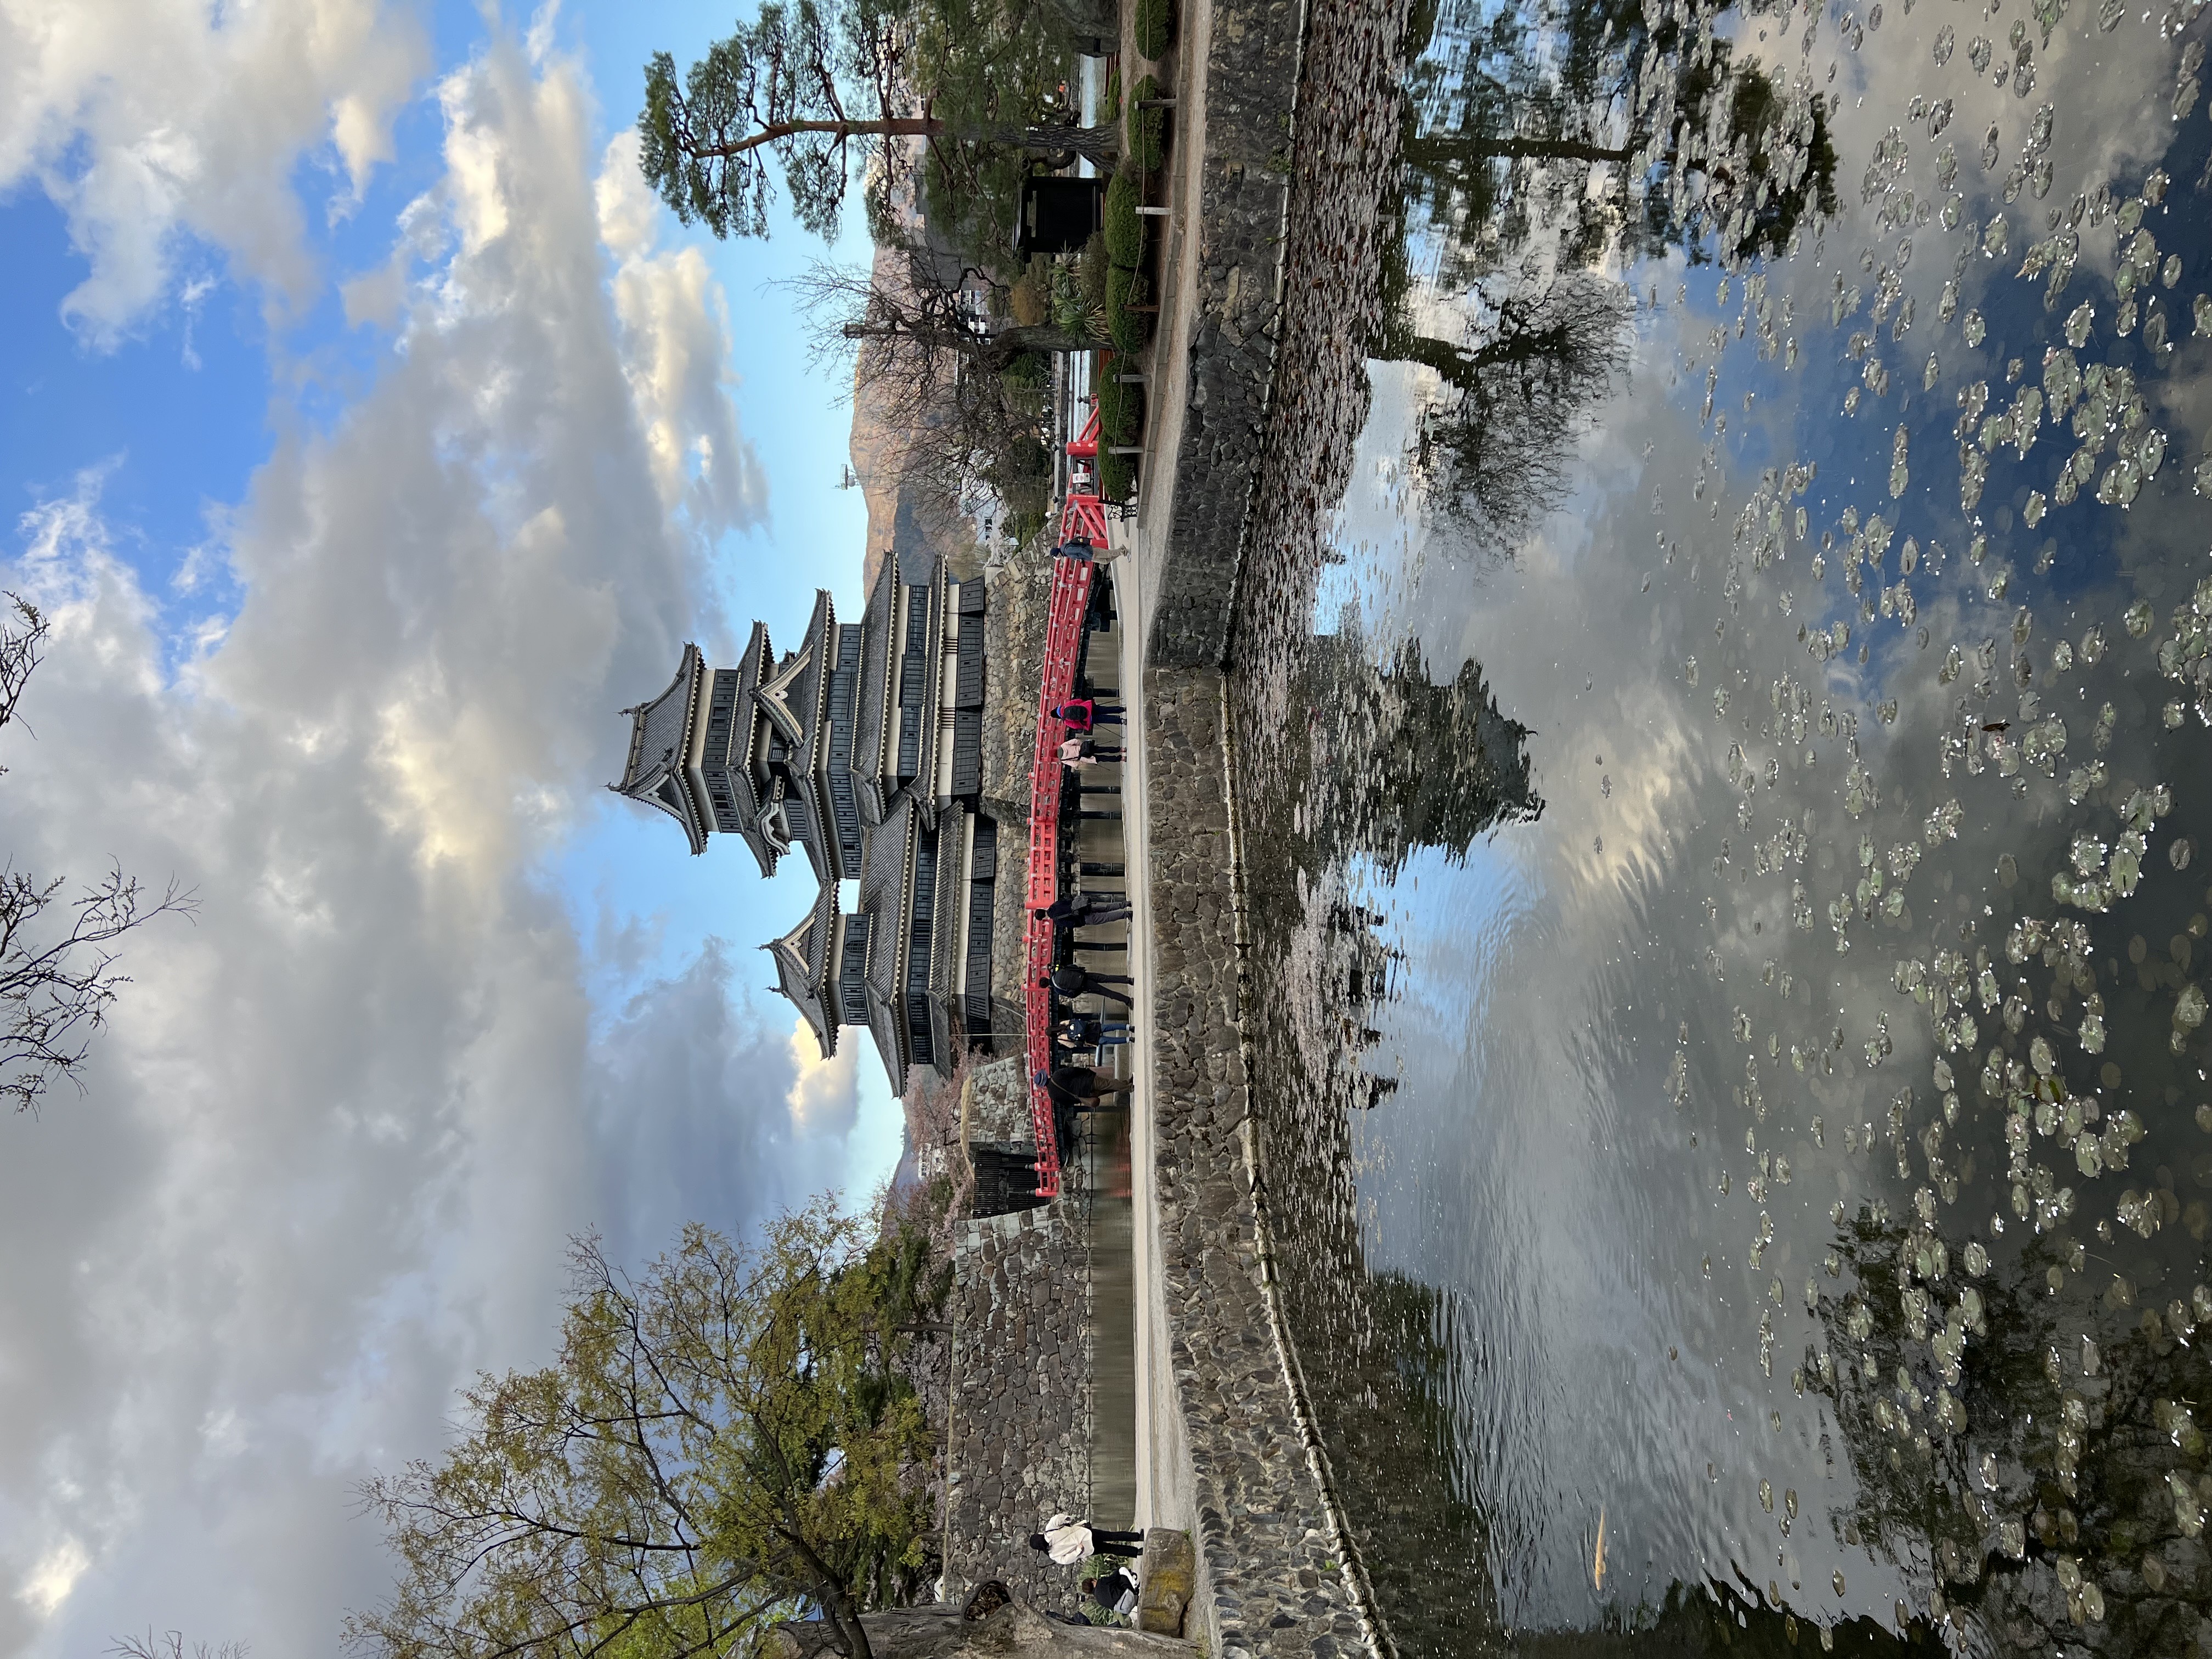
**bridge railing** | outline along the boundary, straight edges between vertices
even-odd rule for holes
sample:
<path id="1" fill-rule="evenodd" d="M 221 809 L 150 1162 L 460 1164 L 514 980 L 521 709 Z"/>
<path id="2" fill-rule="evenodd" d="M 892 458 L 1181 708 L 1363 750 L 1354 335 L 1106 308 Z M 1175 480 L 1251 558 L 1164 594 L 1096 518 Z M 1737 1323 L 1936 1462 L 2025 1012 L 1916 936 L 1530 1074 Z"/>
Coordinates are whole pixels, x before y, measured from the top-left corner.
<path id="1" fill-rule="evenodd" d="M 1033 913 L 1058 901 L 1061 863 L 1060 819 L 1064 775 L 1059 750 L 1070 728 L 1050 711 L 1073 697 L 1097 567 L 1089 559 L 1054 558 L 1045 651 L 1036 719 L 1027 877 L 1026 971 L 1024 979 L 1025 1066 L 1036 1149 L 1037 1192 L 1045 1198 L 1059 1195 L 1061 1173 L 1050 1097 L 1033 1079 L 1052 1065 L 1052 992 L 1040 982 L 1053 969 L 1054 927 Z"/>

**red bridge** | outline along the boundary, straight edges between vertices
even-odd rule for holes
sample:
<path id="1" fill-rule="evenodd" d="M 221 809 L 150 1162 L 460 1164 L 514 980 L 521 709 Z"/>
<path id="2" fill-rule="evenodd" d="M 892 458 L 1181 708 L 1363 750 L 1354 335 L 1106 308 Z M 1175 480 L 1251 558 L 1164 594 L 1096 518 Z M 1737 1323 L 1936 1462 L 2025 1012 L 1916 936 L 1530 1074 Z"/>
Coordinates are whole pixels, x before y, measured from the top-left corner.
<path id="1" fill-rule="evenodd" d="M 1057 1196 L 1060 1189 L 1060 1168 L 1049 1095 L 1032 1079 L 1052 1066 L 1051 1024 L 1052 992 L 1038 982 L 1053 969 L 1054 927 L 1032 914 L 1057 902 L 1060 864 L 1060 817 L 1063 772 L 1059 750 L 1068 728 L 1049 711 L 1072 698 L 1096 568 L 1091 560 L 1060 557 L 1054 560 L 1048 633 L 1037 718 L 1029 831 L 1027 957 L 1025 985 L 1026 1062 L 1036 1152 L 1036 1190 L 1042 1197 Z"/>

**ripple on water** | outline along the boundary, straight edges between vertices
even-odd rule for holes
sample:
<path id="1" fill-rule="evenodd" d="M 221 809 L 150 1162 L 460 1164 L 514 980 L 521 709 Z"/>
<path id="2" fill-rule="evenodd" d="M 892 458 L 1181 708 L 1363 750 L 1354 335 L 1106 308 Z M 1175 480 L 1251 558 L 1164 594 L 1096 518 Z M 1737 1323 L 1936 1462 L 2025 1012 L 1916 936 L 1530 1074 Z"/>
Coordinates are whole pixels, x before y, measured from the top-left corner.
<path id="1" fill-rule="evenodd" d="M 2193 884 L 2191 850 L 2212 806 L 2212 582 L 2200 508 L 2209 444 L 2203 185 L 2212 123 L 2197 107 L 2203 21 L 2049 4 L 2002 25 L 1871 7 L 1863 15 L 1669 6 L 1422 13 L 1411 76 L 1389 9 L 1317 9 L 1305 71 L 1277 382 L 1247 547 L 1234 674 L 1266 1141 L 1292 1326 L 1378 1595 L 1401 1650 L 1447 1653 L 1510 1626 L 1567 1651 L 1609 1650 L 1650 1626 L 1806 1620 L 1827 1644 L 1899 1626 L 1964 1645 L 2170 1655 L 2201 1640 L 2212 1577 L 2204 1544 L 2212 1109 L 2199 961 L 2212 890 Z"/>

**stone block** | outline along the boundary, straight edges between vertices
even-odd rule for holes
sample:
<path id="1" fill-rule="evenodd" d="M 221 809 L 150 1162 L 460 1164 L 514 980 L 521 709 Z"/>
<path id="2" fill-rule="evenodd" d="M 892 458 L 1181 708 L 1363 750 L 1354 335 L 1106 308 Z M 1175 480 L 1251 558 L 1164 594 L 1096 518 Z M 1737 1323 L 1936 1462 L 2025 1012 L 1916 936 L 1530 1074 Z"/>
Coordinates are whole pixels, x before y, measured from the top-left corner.
<path id="1" fill-rule="evenodd" d="M 1140 1630 L 1170 1635 L 1180 1635 L 1196 1583 L 1195 1553 L 1189 1534 L 1178 1528 L 1152 1528 L 1146 1532 L 1139 1601 L 1134 1621 Z"/>

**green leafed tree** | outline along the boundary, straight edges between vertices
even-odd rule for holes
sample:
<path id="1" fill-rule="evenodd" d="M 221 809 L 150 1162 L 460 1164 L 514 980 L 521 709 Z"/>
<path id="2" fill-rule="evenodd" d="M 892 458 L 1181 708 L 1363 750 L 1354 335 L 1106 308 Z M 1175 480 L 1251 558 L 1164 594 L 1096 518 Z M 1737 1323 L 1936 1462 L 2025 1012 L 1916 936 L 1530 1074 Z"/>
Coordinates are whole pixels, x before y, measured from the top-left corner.
<path id="1" fill-rule="evenodd" d="M 952 183 L 1022 167 L 1024 156 L 1111 163 L 1118 145 L 1114 129 L 1076 126 L 1051 101 L 1059 83 L 1041 70 L 1024 0 L 981 6 L 959 0 L 770 0 L 750 23 L 714 46 L 680 76 L 670 54 L 657 54 L 647 66 L 646 105 L 639 121 L 644 173 L 678 216 L 724 237 L 766 235 L 773 173 L 779 169 L 791 210 L 804 227 L 832 236 L 854 178 L 871 179 L 871 208 L 881 221 L 900 162 L 918 145 Z"/>
<path id="2" fill-rule="evenodd" d="M 770 1651 L 779 1623 L 812 1617 L 823 1620 L 848 1659 L 871 1659 L 864 1612 L 909 1603 L 936 1570 L 923 1475 L 935 1440 L 902 1360 L 945 1290 L 917 1229 L 895 1223 L 878 1237 L 824 1200 L 775 1222 L 758 1247 L 743 1247 L 698 1225 L 635 1279 L 607 1261 L 595 1240 L 577 1241 L 558 1358 L 543 1370 L 483 1377 L 464 1394 L 458 1439 L 443 1455 L 367 1484 L 365 1505 L 385 1522 L 400 1567 L 396 1590 L 381 1607 L 349 1618 L 347 1636 L 356 1650 L 394 1658 L 677 1659 Z"/>

